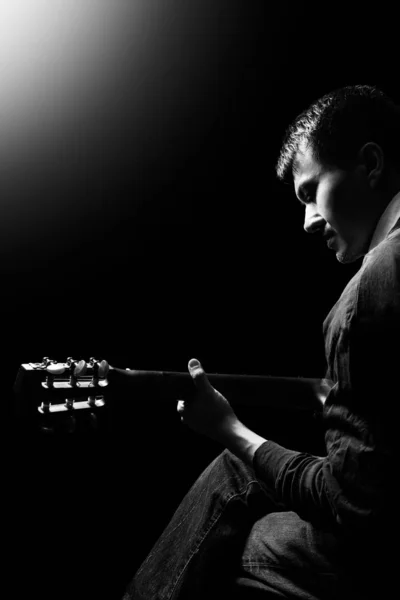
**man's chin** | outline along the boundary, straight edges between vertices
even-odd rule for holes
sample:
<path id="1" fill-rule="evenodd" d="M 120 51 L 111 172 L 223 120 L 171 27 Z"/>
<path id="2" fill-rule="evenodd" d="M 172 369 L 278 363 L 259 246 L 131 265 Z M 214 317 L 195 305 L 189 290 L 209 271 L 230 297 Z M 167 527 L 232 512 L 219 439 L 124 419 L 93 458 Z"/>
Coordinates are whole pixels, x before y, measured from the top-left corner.
<path id="1" fill-rule="evenodd" d="M 363 249 L 359 248 L 353 247 L 342 242 L 338 244 L 337 243 L 338 247 L 336 251 L 336 259 L 342 264 L 350 264 L 355 262 L 362 258 L 366 253 Z"/>
<path id="2" fill-rule="evenodd" d="M 336 254 L 336 259 L 342 264 L 350 264 L 357 261 L 360 257 L 347 254 L 348 253 L 338 251 Z"/>

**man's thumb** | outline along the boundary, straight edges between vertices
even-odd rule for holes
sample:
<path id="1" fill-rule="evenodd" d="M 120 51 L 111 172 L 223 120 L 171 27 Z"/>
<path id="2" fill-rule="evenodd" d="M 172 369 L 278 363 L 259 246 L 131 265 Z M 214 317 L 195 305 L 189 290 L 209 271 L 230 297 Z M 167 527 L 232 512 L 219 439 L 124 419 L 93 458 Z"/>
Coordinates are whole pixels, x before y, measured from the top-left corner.
<path id="1" fill-rule="evenodd" d="M 194 358 L 188 362 L 188 369 L 190 374 L 194 381 L 195 385 L 199 388 L 203 388 L 208 387 L 209 383 L 206 374 L 203 369 L 200 362 Z"/>

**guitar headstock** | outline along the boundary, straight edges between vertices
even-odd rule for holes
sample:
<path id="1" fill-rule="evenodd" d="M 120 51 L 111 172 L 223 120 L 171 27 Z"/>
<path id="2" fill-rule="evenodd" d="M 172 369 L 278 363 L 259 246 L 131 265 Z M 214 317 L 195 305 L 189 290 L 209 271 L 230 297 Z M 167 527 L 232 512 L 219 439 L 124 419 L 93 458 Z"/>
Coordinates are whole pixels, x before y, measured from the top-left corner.
<path id="1" fill-rule="evenodd" d="M 59 362 L 45 356 L 41 362 L 22 364 L 19 369 L 14 386 L 15 400 L 15 416 L 35 423 L 39 430 L 49 433 L 60 431 L 72 433 L 78 429 L 78 424 L 84 422 L 92 428 L 96 428 L 100 410 L 104 410 L 106 406 L 106 393 L 108 382 L 109 365 L 107 361 L 97 359 L 93 357 L 88 361 L 82 360 L 76 360 L 70 357 L 64 362 Z"/>

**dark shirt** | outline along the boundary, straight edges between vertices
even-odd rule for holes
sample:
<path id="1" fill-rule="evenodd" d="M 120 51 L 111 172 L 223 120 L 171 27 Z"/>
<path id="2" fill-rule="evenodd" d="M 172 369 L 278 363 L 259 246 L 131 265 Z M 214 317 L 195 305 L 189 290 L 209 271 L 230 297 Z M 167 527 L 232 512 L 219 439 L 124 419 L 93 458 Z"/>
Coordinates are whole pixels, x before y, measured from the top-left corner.
<path id="1" fill-rule="evenodd" d="M 272 441 L 265 442 L 257 450 L 252 460 L 257 477 L 275 490 L 279 499 L 285 506 L 305 519 L 336 523 L 349 531 L 371 531 L 375 527 L 380 528 L 383 521 L 390 515 L 396 499 L 398 454 L 397 432 L 399 421 L 400 393 L 400 219 L 395 224 L 381 242 L 367 253 L 358 272 L 350 281 L 324 321 L 323 327 L 327 365 L 327 377 L 334 383 L 324 404 L 323 415 L 325 430 L 326 456 L 320 457 L 287 449 Z"/>

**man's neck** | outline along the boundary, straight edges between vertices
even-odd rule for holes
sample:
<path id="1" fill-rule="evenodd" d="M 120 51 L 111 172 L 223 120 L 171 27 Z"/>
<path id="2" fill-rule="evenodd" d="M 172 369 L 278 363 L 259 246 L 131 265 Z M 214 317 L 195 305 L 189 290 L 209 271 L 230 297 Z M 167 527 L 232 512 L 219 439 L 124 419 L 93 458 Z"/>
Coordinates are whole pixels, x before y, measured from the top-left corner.
<path id="1" fill-rule="evenodd" d="M 384 191 L 384 195 L 386 200 L 385 205 L 386 207 L 390 203 L 393 198 L 400 192 L 400 171 L 397 169 L 390 169 Z"/>

